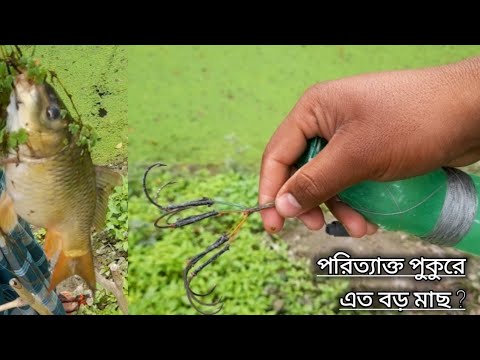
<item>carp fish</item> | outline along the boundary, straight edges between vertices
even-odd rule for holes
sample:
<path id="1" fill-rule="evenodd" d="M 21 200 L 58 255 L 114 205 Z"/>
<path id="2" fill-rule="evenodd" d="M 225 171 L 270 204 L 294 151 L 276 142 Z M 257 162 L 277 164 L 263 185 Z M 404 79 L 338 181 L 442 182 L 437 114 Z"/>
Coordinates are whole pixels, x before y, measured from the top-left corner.
<path id="1" fill-rule="evenodd" d="M 46 82 L 38 83 L 30 79 L 24 73 L 16 76 L 7 111 L 6 129 L 9 133 L 24 129 L 28 135 L 27 143 L 10 150 L 4 163 L 6 190 L 0 199 L 0 230 L 7 234 L 16 226 L 19 216 L 34 226 L 46 228 L 44 249 L 47 257 L 54 266 L 51 275 L 49 290 L 53 289 L 65 279 L 76 274 L 82 277 L 91 289 L 95 291 L 96 285 L 91 239 L 92 227 L 99 231 L 104 228 L 109 196 L 115 186 L 120 185 L 121 175 L 108 168 L 93 165 L 89 149 L 79 143 L 77 137 L 68 127 L 74 121 L 64 104 L 52 86 Z"/>

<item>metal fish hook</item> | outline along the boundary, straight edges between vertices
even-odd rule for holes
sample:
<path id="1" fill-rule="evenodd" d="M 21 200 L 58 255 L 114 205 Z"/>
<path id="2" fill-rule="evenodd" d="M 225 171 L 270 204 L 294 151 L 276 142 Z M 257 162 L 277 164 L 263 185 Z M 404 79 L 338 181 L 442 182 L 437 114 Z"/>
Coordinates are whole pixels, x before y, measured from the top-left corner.
<path id="1" fill-rule="evenodd" d="M 248 208 L 244 207 L 240 209 L 228 210 L 214 210 L 178 219 L 174 222 L 169 222 L 170 218 L 185 210 L 203 206 L 210 207 L 216 204 L 227 205 L 235 205 L 225 202 L 205 197 L 199 199 L 177 204 L 161 205 L 151 196 L 147 188 L 146 183 L 147 177 L 151 170 L 157 167 L 167 166 L 162 163 L 155 163 L 147 168 L 143 177 L 143 185 L 144 193 L 149 201 L 164 213 L 154 222 L 155 227 L 164 229 L 167 228 L 173 229 L 193 224 L 206 219 L 234 213 L 241 214 L 241 219 L 233 228 L 230 232 L 224 234 L 204 250 L 189 260 L 183 272 L 183 280 L 188 299 L 191 305 L 199 312 L 203 314 L 215 314 L 222 310 L 223 304 L 221 299 L 208 302 L 198 299 L 212 294 L 216 287 L 215 285 L 205 293 L 197 293 L 191 289 L 191 282 L 201 271 L 229 250 L 231 244 L 243 225 L 251 214 L 275 206 L 274 202 L 270 202 L 265 204 Z M 208 312 L 201 309 L 200 306 L 213 307 L 217 307 L 212 311 Z M 157 194 L 168 185 L 174 184 L 174 182 L 168 182 L 160 187 Z M 195 268 L 195 266 L 206 258 L 206 260 Z"/>

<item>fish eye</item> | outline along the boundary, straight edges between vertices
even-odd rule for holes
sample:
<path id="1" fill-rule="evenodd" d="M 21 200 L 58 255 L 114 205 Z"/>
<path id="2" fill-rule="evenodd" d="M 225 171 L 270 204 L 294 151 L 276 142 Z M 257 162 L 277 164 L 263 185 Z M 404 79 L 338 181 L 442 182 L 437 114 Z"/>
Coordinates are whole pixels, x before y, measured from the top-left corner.
<path id="1" fill-rule="evenodd" d="M 61 113 L 59 108 L 55 106 L 49 106 L 47 109 L 47 118 L 50 120 L 56 120 L 60 118 Z"/>

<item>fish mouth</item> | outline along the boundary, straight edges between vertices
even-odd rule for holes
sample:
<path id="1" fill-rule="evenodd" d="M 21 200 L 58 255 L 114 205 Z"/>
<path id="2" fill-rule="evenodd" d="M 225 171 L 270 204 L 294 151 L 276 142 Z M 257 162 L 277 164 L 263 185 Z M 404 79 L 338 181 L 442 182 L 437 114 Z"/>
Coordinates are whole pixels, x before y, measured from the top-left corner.
<path id="1" fill-rule="evenodd" d="M 10 98 L 10 102 L 7 109 L 7 128 L 9 132 L 13 132 L 25 129 L 30 136 L 34 136 L 40 139 L 35 147 L 46 147 L 47 137 L 52 146 L 56 148 L 58 144 L 52 144 L 60 141 L 54 139 L 69 135 L 65 133 L 70 117 L 64 112 L 65 106 L 52 86 L 46 82 L 39 83 L 32 79 L 28 78 L 27 74 L 23 73 L 15 77 L 13 89 Z"/>
<path id="2" fill-rule="evenodd" d="M 25 74 L 20 74 L 15 78 L 14 85 L 15 92 L 19 94 L 24 94 L 28 93 L 32 96 L 38 95 L 40 93 L 44 93 L 49 102 L 57 104 L 59 103 L 59 98 L 54 89 L 51 85 L 46 82 L 41 83 L 37 83 L 33 80 L 28 78 Z"/>
<path id="3" fill-rule="evenodd" d="M 28 78 L 26 74 L 24 73 L 17 75 L 15 78 L 14 84 L 14 88 L 21 91 L 28 91 L 33 87 L 36 85 L 34 81 Z"/>
<path id="4" fill-rule="evenodd" d="M 25 74 L 20 74 L 15 78 L 13 93 L 16 95 L 14 100 L 17 108 L 22 104 L 30 113 L 46 112 L 49 120 L 59 120 L 61 116 L 61 109 L 65 108 L 63 103 L 52 86 L 46 82 L 41 83 L 37 83 L 33 80 L 28 78 Z"/>
<path id="5" fill-rule="evenodd" d="M 38 106 L 38 103 L 42 100 L 40 99 L 41 95 L 40 84 L 37 84 L 26 76 L 26 74 L 20 74 L 15 78 L 13 90 L 14 100 L 17 106 L 21 104 L 25 104 L 26 106 L 31 107 Z"/>

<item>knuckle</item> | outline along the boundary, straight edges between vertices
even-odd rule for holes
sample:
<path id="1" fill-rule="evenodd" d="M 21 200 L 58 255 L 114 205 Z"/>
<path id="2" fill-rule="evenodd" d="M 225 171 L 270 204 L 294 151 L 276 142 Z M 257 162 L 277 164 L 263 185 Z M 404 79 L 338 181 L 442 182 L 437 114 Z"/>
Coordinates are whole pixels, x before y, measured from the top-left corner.
<path id="1" fill-rule="evenodd" d="M 324 183 L 321 176 L 316 176 L 314 177 L 304 171 L 300 171 L 297 176 L 295 176 L 294 188 L 292 191 L 297 199 L 301 204 L 303 206 L 312 206 L 319 201 L 322 196 L 326 193 Z"/>
<path id="2" fill-rule="evenodd" d="M 310 86 L 305 90 L 302 98 L 307 102 L 313 104 L 317 104 L 327 97 L 327 95 L 333 91 L 333 87 L 332 82 L 320 82 L 314 84 Z"/>
<path id="3" fill-rule="evenodd" d="M 329 91 L 333 88 L 334 84 L 334 82 L 330 81 L 325 81 L 323 82 L 318 82 L 308 87 L 305 92 L 306 95 L 318 95 Z"/>
<path id="4" fill-rule="evenodd" d="M 338 86 L 335 81 L 329 81 L 314 84 L 305 91 L 303 98 L 304 107 L 308 110 L 312 118 L 316 120 L 312 125 L 316 128 L 314 129 L 328 139 L 332 137 L 335 132 L 339 118 L 339 112 L 341 108 L 338 105 Z"/>

